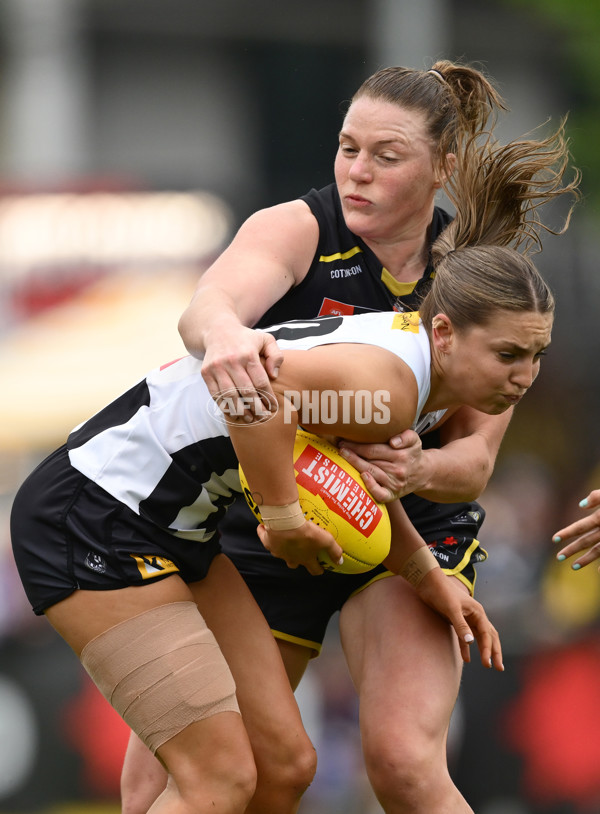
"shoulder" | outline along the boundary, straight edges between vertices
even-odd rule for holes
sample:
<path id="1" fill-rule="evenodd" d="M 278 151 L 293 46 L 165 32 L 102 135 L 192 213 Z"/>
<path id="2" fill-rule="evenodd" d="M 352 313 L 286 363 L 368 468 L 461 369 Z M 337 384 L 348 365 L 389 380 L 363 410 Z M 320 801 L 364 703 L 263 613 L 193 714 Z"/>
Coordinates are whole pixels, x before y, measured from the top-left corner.
<path id="1" fill-rule="evenodd" d="M 302 236 L 318 234 L 318 224 L 308 204 L 303 199 L 296 199 L 256 211 L 243 223 L 238 232 L 240 236 L 254 236 L 258 234 L 265 237 L 265 230 L 269 230 L 266 234 L 275 237 L 283 230 L 287 234 L 291 233 Z"/>

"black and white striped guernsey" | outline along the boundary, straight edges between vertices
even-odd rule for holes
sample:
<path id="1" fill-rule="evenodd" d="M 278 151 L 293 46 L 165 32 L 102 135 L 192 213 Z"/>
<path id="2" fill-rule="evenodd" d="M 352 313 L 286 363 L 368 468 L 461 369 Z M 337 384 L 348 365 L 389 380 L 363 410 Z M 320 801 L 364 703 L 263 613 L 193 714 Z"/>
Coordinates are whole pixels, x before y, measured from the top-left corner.
<path id="1" fill-rule="evenodd" d="M 152 371 L 142 380 L 72 432 L 67 441 L 70 462 L 74 467 L 138 514 L 183 537 L 201 541 L 210 539 L 227 507 L 241 490 L 236 457 L 228 433 L 228 427 L 218 406 L 212 399 L 201 375 L 201 360 L 187 356 Z M 303 349 L 340 342 L 377 345 L 395 353 L 409 365 L 417 380 L 419 397 L 417 419 L 429 392 L 430 364 L 429 340 L 416 315 L 384 312 L 283 323 L 269 328 L 283 349 Z"/>

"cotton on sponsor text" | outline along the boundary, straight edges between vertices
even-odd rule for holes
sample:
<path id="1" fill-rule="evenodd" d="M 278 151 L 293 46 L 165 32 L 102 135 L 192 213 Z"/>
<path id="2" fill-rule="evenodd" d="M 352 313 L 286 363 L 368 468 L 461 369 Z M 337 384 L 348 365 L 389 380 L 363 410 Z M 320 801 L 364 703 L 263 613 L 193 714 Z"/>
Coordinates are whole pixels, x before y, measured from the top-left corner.
<path id="1" fill-rule="evenodd" d="M 338 268 L 330 270 L 330 279 L 338 279 L 350 277 L 363 272 L 361 266 L 356 265 L 348 268 Z"/>

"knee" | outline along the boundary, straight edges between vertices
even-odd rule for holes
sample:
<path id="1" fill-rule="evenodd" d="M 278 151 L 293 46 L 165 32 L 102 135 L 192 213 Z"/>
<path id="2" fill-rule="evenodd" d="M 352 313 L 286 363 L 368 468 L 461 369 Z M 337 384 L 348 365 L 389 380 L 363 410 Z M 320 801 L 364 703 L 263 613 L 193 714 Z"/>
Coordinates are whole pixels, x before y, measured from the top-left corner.
<path id="1" fill-rule="evenodd" d="M 309 738 L 304 733 L 295 737 L 285 740 L 275 740 L 270 743 L 268 749 L 257 755 L 258 779 L 258 790 L 271 789 L 274 796 L 280 799 L 299 800 L 313 780 L 316 772 L 317 764 L 317 757 L 316 752 Z"/>
<path id="2" fill-rule="evenodd" d="M 209 772 L 199 771 L 190 782 L 180 783 L 174 778 L 176 784 L 175 789 L 179 810 L 184 813 L 195 814 L 200 810 L 209 810 L 209 807 L 224 814 L 241 814 L 246 811 L 256 791 L 257 775 L 255 764 L 250 754 L 245 757 L 237 756 L 228 761 L 218 761 L 212 765 Z"/>
<path id="3" fill-rule="evenodd" d="M 229 812 L 245 812 L 251 800 L 255 796 L 257 785 L 257 772 L 255 764 L 253 760 L 248 760 L 242 765 L 235 766 L 232 771 L 228 769 L 225 787 L 226 791 L 223 800 L 225 807 L 221 810 Z"/>
<path id="4" fill-rule="evenodd" d="M 188 778 L 178 782 L 170 775 L 165 789 L 156 802 L 156 811 L 176 811 L 180 814 L 195 814 L 199 811 L 215 810 L 223 814 L 242 814 L 247 811 L 256 789 L 256 773 L 253 761 L 242 763 L 233 760 L 227 772 L 219 775 L 213 771 L 208 775 L 200 775 L 190 783 Z"/>
<path id="5" fill-rule="evenodd" d="M 436 751 L 428 744 L 417 738 L 413 740 L 408 736 L 400 738 L 389 738 L 375 743 L 371 742 L 365 746 L 365 763 L 369 780 L 378 799 L 383 804 L 402 804 L 402 810 L 407 812 L 421 810 L 428 791 L 432 786 L 432 772 L 445 771 L 445 760 L 443 769 L 436 759 Z"/>

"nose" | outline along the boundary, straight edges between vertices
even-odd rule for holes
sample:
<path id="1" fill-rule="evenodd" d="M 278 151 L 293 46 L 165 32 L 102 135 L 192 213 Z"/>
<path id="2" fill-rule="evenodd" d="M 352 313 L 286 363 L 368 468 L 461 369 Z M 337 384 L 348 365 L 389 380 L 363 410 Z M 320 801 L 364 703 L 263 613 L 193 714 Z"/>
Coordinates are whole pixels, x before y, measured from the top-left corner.
<path id="1" fill-rule="evenodd" d="M 528 362 L 524 361 L 513 369 L 510 379 L 513 384 L 524 390 L 529 389 L 533 383 L 539 371 L 539 362 Z"/>
<path id="2" fill-rule="evenodd" d="M 368 160 L 366 156 L 359 152 L 354 158 L 351 163 L 349 171 L 349 176 L 352 181 L 362 181 L 371 180 L 372 174 Z"/>

